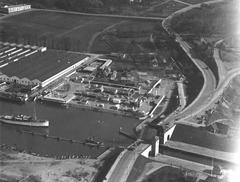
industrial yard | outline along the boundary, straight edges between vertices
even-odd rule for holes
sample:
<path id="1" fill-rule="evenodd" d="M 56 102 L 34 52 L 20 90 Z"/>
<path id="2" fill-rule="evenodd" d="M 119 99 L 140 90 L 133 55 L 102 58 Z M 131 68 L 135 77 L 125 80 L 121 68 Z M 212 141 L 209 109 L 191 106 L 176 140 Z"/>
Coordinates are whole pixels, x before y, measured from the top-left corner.
<path id="1" fill-rule="evenodd" d="M 135 71 L 135 76 L 127 73 L 129 75 L 122 77 L 120 71 L 111 70 L 111 60 L 102 59 L 98 59 L 88 65 L 82 66 L 76 70 L 76 72 L 72 74 L 61 83 L 60 83 L 47 94 L 43 96 L 37 97 L 41 100 L 50 101 L 58 103 L 66 104 L 77 107 L 88 107 L 92 109 L 110 112 L 121 113 L 125 115 L 133 116 L 139 118 L 153 117 L 154 111 L 159 107 L 163 107 L 166 100 L 165 97 L 169 89 L 174 87 L 174 83 L 169 80 L 148 75 L 147 72 L 139 72 Z M 133 81 L 138 77 L 138 83 Z"/>

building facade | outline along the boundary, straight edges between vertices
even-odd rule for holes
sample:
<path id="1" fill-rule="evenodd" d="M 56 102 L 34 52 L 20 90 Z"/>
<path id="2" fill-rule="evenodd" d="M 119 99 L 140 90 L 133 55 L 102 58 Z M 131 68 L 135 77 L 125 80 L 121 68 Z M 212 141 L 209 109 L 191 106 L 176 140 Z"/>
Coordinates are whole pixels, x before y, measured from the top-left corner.
<path id="1" fill-rule="evenodd" d="M 1 12 L 10 14 L 11 13 L 23 11 L 31 9 L 31 5 L 24 4 L 20 4 L 18 5 L 9 5 L 11 6 L 6 5 L 0 8 L 0 10 Z"/>
<path id="2" fill-rule="evenodd" d="M 35 79 L 32 80 L 28 78 L 24 77 L 25 78 L 20 78 L 16 76 L 9 76 L 0 72 L 0 81 L 13 83 L 17 83 L 22 85 L 31 86 L 38 86 L 36 85 L 43 87 L 47 86 L 49 84 L 59 78 L 68 73 L 72 71 L 82 64 L 83 63 L 89 59 L 89 57 L 87 57 L 74 64 L 61 71 L 54 75 L 53 75 L 45 80 L 41 80 Z"/>

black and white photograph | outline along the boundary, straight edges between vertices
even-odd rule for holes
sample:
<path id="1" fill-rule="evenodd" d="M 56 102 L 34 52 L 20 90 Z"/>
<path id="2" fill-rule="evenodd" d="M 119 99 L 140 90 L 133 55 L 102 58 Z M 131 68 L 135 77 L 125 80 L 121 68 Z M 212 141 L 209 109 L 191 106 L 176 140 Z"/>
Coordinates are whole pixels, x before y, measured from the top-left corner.
<path id="1" fill-rule="evenodd" d="M 240 0 L 0 0 L 0 182 L 240 182 L 240 122 L 240 69 Z"/>

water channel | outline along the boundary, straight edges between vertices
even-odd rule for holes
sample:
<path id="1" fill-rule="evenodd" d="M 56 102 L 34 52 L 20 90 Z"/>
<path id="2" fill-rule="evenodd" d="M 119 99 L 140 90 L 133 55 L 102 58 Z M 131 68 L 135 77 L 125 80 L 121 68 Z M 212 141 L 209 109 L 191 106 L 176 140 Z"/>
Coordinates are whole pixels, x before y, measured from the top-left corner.
<path id="1" fill-rule="evenodd" d="M 47 155 L 53 157 L 74 155 L 95 157 L 99 155 L 111 146 L 127 146 L 133 141 L 123 136 L 119 135 L 119 128 L 122 127 L 124 131 L 129 133 L 134 134 L 133 130 L 136 125 L 140 123 L 140 121 L 134 118 L 125 117 L 120 115 L 102 112 L 99 112 L 86 109 L 72 108 L 66 108 L 62 106 L 32 102 L 28 102 L 25 104 L 18 104 L 0 100 L 0 114 L 6 114 L 10 115 L 15 114 L 20 114 L 33 115 L 34 109 L 35 108 L 38 119 L 46 119 L 50 121 L 50 125 L 49 128 L 40 128 L 16 126 L 12 125 L 0 124 L 0 143 L 15 147 L 21 151 L 25 151 L 29 153 L 35 153 L 43 156 Z M 101 141 L 104 143 L 104 147 L 91 147 L 78 143 L 74 143 L 46 137 L 24 132 L 28 131 L 36 133 L 41 133 L 45 135 L 67 138 L 69 139 L 83 142 L 87 137 L 94 137 L 97 141 Z"/>

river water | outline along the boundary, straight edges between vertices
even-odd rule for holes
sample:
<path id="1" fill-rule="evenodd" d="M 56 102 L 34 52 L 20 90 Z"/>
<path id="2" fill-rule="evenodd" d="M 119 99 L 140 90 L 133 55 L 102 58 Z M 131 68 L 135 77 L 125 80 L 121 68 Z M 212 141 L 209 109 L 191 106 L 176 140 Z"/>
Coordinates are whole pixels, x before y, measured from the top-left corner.
<path id="1" fill-rule="evenodd" d="M 118 133 L 120 126 L 126 132 L 133 134 L 133 128 L 140 122 L 136 119 L 110 113 L 98 112 L 85 109 L 73 108 L 67 108 L 60 106 L 31 102 L 24 104 L 18 104 L 4 101 L 0 101 L 0 114 L 20 114 L 33 115 L 35 109 L 38 120 L 39 119 L 46 119 L 50 121 L 50 125 L 49 128 L 32 128 L 12 125 L 0 124 L 0 143 L 15 147 L 19 150 L 28 152 L 29 153 L 35 153 L 43 156 L 47 155 L 52 157 L 67 156 L 71 155 L 96 157 L 106 150 L 110 146 L 128 146 L 132 141 Z M 96 140 L 104 142 L 104 148 L 91 147 L 77 143 L 73 143 L 66 141 L 60 141 L 55 139 L 43 137 L 44 136 L 30 134 L 23 131 L 28 131 L 45 134 L 52 136 L 61 137 L 79 141 L 83 141 L 90 136 L 95 138 Z"/>

